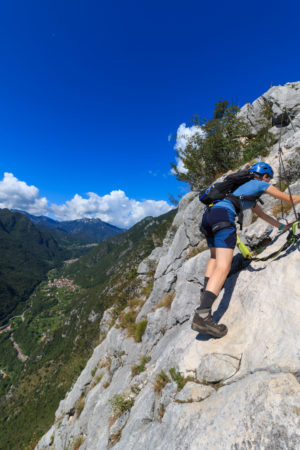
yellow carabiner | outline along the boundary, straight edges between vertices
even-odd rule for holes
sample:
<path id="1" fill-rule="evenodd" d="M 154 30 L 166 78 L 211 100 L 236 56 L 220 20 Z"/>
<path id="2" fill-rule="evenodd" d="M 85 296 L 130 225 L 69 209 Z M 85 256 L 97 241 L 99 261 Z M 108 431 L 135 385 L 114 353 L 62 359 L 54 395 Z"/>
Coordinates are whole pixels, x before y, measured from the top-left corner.
<path id="1" fill-rule="evenodd" d="M 239 250 L 244 258 L 252 259 L 251 258 L 252 256 L 250 251 L 244 243 L 240 241 L 239 235 L 237 235 L 237 245 Z"/>
<path id="2" fill-rule="evenodd" d="M 299 226 L 299 221 L 297 221 L 293 223 L 292 228 L 292 232 L 294 236 L 296 233 L 296 227 Z"/>

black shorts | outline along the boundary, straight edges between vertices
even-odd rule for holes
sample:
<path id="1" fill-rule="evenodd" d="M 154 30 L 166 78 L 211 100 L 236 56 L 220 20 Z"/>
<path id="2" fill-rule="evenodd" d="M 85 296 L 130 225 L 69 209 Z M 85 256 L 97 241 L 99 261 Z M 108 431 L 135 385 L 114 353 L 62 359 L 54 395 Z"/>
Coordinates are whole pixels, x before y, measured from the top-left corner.
<path id="1" fill-rule="evenodd" d="M 236 228 L 234 224 L 235 216 L 231 211 L 225 208 L 221 207 L 211 207 L 206 210 L 203 216 L 200 231 L 205 235 L 207 242 L 209 248 L 227 248 L 234 249 L 236 245 Z M 215 232 L 213 232 L 212 227 L 221 222 L 230 222 L 232 225 Z"/>

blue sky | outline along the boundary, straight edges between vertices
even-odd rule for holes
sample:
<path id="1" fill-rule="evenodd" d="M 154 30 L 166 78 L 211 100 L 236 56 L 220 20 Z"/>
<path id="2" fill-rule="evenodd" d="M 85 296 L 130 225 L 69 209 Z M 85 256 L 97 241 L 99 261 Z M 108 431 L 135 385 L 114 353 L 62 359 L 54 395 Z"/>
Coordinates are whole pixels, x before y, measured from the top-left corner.
<path id="1" fill-rule="evenodd" d="M 0 146 L 1 152 L 0 205 L 30 210 L 34 213 L 54 214 L 61 219 L 97 215 L 97 207 L 101 217 L 118 225 L 129 226 L 145 214 L 158 214 L 168 209 L 168 196 L 182 193 L 186 187 L 170 174 L 170 162 L 175 162 L 174 140 L 168 141 L 168 136 L 175 135 L 180 123 L 188 123 L 194 113 L 210 118 L 215 102 L 220 98 L 232 100 L 242 106 L 248 101 L 253 101 L 274 85 L 299 80 L 300 69 L 299 46 L 299 2 L 238 2 L 160 1 L 143 2 L 139 1 L 31 1 L 11 0 L 0 5 Z M 120 207 L 124 208 L 122 219 L 117 215 Z M 55 205 L 50 212 L 49 205 Z"/>

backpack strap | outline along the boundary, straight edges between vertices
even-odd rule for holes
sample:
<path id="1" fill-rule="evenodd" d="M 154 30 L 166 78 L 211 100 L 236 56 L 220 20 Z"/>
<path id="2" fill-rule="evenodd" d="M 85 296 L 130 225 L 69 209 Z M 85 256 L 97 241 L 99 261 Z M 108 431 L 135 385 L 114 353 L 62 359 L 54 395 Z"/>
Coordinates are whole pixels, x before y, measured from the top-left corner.
<path id="1" fill-rule="evenodd" d="M 246 201 L 255 202 L 255 204 L 258 200 L 263 205 L 263 201 L 259 198 L 261 194 L 255 196 L 247 195 L 236 196 L 232 194 L 228 194 L 225 198 L 231 201 L 236 211 L 238 218 L 237 222 L 238 222 L 240 226 L 240 230 L 242 230 L 244 213 L 243 215 L 242 205 L 241 201 L 243 200 Z"/>
<path id="2" fill-rule="evenodd" d="M 217 223 L 212 226 L 212 232 L 215 233 L 223 229 L 232 227 L 236 228 L 236 226 L 234 222 L 226 221 L 222 221 Z"/>

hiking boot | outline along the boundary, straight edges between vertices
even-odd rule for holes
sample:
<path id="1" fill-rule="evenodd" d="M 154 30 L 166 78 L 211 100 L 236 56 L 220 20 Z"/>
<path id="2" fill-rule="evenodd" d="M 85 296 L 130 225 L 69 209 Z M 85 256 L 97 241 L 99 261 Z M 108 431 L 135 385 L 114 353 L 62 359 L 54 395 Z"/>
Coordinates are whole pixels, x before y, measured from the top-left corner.
<path id="1" fill-rule="evenodd" d="M 214 320 L 211 314 L 211 309 L 197 309 L 194 315 L 191 328 L 195 331 L 202 333 L 208 334 L 219 339 L 227 334 L 227 327 L 223 324 L 217 324 Z"/>

